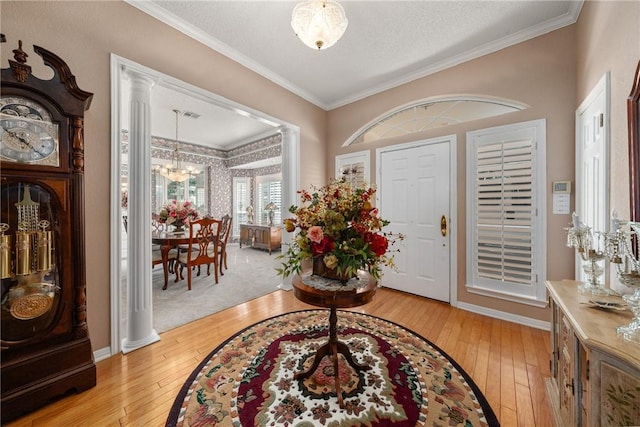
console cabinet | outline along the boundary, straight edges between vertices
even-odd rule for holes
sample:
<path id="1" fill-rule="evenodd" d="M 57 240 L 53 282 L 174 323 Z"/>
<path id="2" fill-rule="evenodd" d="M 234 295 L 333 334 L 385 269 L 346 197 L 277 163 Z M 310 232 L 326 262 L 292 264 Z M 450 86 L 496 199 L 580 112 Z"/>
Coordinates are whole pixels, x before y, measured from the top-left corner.
<path id="1" fill-rule="evenodd" d="M 577 288 L 580 282 L 565 280 L 561 281 L 548 281 L 546 285 L 549 292 L 552 315 L 551 345 L 551 375 L 546 384 L 547 393 L 553 410 L 556 426 L 625 426 L 640 425 L 640 344 L 627 341 L 616 334 L 616 326 L 629 324 L 633 317 L 630 311 L 611 311 L 594 308 L 583 304 L 595 296 L 580 294 Z"/>
<path id="2" fill-rule="evenodd" d="M 240 238 L 239 245 L 241 249 L 243 245 L 268 250 L 270 255 L 274 249 L 275 250 L 281 248 L 281 232 L 282 228 L 278 226 L 273 226 L 253 224 L 240 224 Z"/>

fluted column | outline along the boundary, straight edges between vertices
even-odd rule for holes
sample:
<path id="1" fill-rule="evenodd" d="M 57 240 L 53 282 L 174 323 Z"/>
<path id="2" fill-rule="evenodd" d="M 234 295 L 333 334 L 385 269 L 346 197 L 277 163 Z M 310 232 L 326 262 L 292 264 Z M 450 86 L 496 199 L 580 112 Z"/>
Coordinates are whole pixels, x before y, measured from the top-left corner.
<path id="1" fill-rule="evenodd" d="M 299 132 L 283 126 L 281 129 L 282 141 L 282 213 L 283 221 L 287 216 L 287 211 L 285 207 L 299 204 L 299 200 L 297 200 L 297 192 L 299 185 Z M 292 234 L 283 230 L 282 237 L 283 253 L 292 241 Z M 288 290 L 292 290 L 291 277 L 286 277 L 278 286 L 279 289 Z"/>
<path id="2" fill-rule="evenodd" d="M 151 268 L 151 120 L 151 89 L 154 84 L 153 79 L 137 72 L 129 70 L 128 75 L 131 85 L 131 93 L 129 139 L 129 180 L 128 219 L 127 306 L 127 334 L 122 343 L 122 352 L 126 353 L 160 340 L 159 336 L 153 327 L 152 279 Z"/>

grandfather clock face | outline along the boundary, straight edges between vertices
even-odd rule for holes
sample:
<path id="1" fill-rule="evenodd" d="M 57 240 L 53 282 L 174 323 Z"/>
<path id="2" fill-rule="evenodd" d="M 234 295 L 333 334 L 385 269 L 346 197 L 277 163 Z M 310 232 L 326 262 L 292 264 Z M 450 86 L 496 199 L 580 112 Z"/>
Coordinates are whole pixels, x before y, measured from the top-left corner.
<path id="1" fill-rule="evenodd" d="M 53 122 L 51 114 L 40 104 L 21 96 L 1 96 L 0 101 L 0 158 L 4 161 L 22 163 L 28 165 L 60 166 L 59 140 L 59 129 L 58 124 Z"/>

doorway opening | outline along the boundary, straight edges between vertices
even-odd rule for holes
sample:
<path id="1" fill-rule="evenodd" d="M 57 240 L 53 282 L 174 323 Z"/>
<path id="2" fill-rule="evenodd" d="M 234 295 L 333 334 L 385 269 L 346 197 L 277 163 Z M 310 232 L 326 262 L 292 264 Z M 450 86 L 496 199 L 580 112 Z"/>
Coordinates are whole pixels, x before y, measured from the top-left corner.
<path id="1" fill-rule="evenodd" d="M 111 142 L 111 168 L 112 172 L 110 186 L 111 190 L 110 225 L 110 274 L 111 338 L 110 353 L 114 354 L 122 350 L 122 341 L 126 332 L 123 327 L 127 319 L 127 307 L 122 304 L 121 291 L 122 269 L 122 237 L 123 229 L 121 195 L 121 182 L 122 156 L 121 151 L 121 135 L 128 112 L 126 87 L 129 73 L 133 72 L 144 75 L 154 81 L 154 87 L 171 89 L 186 97 L 190 97 L 196 102 L 209 103 L 227 112 L 231 112 L 269 126 L 282 135 L 282 205 L 287 206 L 294 202 L 299 181 L 299 130 L 297 126 L 235 102 L 126 59 L 112 54 L 111 59 L 111 111 L 112 115 Z M 151 251 L 151 241 L 140 241 L 136 248 L 126 248 L 130 251 Z M 128 212 L 130 224 L 131 214 L 145 216 L 144 212 Z M 151 283 L 139 285 L 148 287 L 151 292 Z M 288 237 L 283 236 L 284 244 Z M 282 282 L 281 287 L 288 285 Z"/>

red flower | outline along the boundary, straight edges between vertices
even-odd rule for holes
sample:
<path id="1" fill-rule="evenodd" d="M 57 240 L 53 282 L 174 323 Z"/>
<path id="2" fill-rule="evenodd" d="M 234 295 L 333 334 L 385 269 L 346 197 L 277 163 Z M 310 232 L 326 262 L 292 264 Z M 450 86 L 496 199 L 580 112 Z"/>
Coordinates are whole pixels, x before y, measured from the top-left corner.
<path id="1" fill-rule="evenodd" d="M 388 246 L 388 242 L 387 238 L 382 235 L 377 234 L 373 233 L 366 233 L 365 236 L 365 240 L 371 247 L 374 253 L 378 256 L 382 256 L 386 253 Z"/>
<path id="2" fill-rule="evenodd" d="M 311 242 L 311 246 L 312 252 L 314 256 L 321 255 L 330 252 L 334 249 L 334 243 L 332 239 L 326 236 L 318 243 Z"/>

